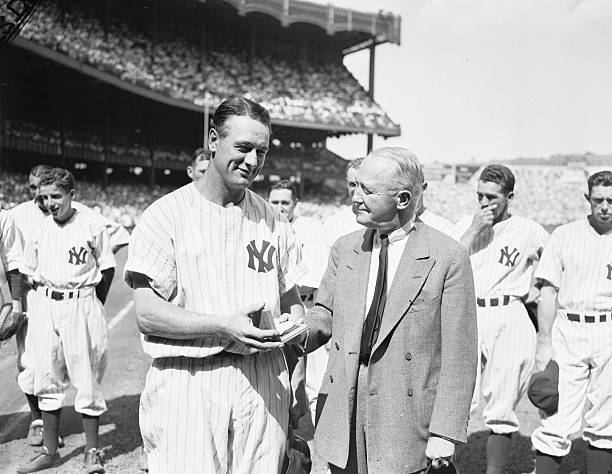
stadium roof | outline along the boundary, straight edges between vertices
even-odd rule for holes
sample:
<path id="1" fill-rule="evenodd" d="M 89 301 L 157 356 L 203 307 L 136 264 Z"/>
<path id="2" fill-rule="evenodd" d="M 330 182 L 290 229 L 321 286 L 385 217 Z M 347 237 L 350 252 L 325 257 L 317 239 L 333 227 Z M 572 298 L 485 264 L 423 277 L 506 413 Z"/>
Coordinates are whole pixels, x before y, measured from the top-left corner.
<path id="1" fill-rule="evenodd" d="M 329 36 L 344 32 L 353 32 L 352 38 L 346 38 L 347 42 L 346 47 L 350 49 L 368 40 L 374 39 L 377 44 L 389 42 L 399 45 L 400 41 L 401 18 L 391 13 L 385 13 L 381 11 L 377 13 L 362 12 L 329 4 L 325 5 L 312 2 L 297 0 L 223 0 L 235 8 L 240 16 L 245 16 L 249 13 L 264 13 L 277 19 L 283 27 L 287 27 L 295 23 L 307 23 L 321 27 Z M 204 3 L 214 3 L 209 0 L 198 0 Z"/>

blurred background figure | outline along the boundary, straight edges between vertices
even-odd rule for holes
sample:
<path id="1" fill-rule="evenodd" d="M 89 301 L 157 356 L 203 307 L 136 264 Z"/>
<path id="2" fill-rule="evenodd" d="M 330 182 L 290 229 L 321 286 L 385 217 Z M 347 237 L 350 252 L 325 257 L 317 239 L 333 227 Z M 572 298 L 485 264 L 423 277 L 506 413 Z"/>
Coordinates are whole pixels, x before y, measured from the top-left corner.
<path id="1" fill-rule="evenodd" d="M 186 168 L 186 172 L 188 176 L 192 181 L 196 181 L 198 179 L 203 176 L 209 164 L 210 157 L 207 151 L 203 148 L 197 148 L 194 153 L 192 159 L 190 163 Z"/>

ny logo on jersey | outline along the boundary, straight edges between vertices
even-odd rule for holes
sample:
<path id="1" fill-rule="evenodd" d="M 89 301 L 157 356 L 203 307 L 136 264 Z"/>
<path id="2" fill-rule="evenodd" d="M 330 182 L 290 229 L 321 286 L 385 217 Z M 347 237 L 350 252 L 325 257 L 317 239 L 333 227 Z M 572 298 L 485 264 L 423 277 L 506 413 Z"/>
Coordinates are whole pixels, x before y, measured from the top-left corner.
<path id="1" fill-rule="evenodd" d="M 87 251 L 83 246 L 78 250 L 74 247 L 69 250 L 69 263 L 76 265 L 86 264 Z"/>
<path id="2" fill-rule="evenodd" d="M 508 246 L 501 249 L 501 253 L 500 258 L 498 263 L 503 264 L 507 266 L 514 266 L 519 255 L 519 251 L 515 247 L 510 253 Z"/>
<path id="3" fill-rule="evenodd" d="M 607 278 L 608 280 L 612 280 L 612 264 L 608 264 L 607 267 Z"/>
<path id="4" fill-rule="evenodd" d="M 274 253 L 277 249 L 269 242 L 264 240 L 260 251 L 256 246 L 255 240 L 253 240 L 247 245 L 247 249 L 249 257 L 248 267 L 262 273 L 270 272 L 274 267 L 273 260 Z M 258 268 L 255 267 L 255 258 L 258 262 Z"/>

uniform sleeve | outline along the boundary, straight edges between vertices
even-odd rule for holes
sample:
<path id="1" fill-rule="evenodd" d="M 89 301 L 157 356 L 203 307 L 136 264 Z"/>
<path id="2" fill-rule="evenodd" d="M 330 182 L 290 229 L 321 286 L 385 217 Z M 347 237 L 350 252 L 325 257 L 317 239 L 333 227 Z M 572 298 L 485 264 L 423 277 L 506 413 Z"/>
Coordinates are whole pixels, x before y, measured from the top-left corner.
<path id="1" fill-rule="evenodd" d="M 88 207 L 78 202 L 74 202 L 73 207 L 79 210 L 90 212 L 92 216 L 104 226 L 109 235 L 112 248 L 113 247 L 127 245 L 130 240 L 130 234 L 123 226 Z"/>
<path id="2" fill-rule="evenodd" d="M 112 246 L 109 235 L 105 227 L 99 226 L 96 232 L 95 239 L 95 249 L 98 265 L 101 271 L 107 269 L 116 267 L 116 261 L 112 252 Z"/>
<path id="3" fill-rule="evenodd" d="M 19 267 L 19 271 L 23 274 L 32 277 L 36 270 L 38 265 L 37 250 L 38 244 L 37 239 L 27 239 L 25 243 L 22 258 Z"/>
<path id="4" fill-rule="evenodd" d="M 282 218 L 278 223 L 280 236 L 279 237 L 279 267 L 278 278 L 280 294 L 283 294 L 295 286 L 300 278 L 305 274 L 306 270 L 302 262 L 302 253 L 301 246 L 298 242 L 289 222 Z"/>
<path id="5" fill-rule="evenodd" d="M 553 232 L 545 245 L 538 265 L 534 275 L 537 280 L 542 280 L 547 281 L 555 287 L 559 289 L 561 278 L 561 276 L 564 269 L 564 263 L 560 249 L 560 241 L 558 232 Z"/>
<path id="6" fill-rule="evenodd" d="M 141 273 L 147 276 L 150 280 L 151 287 L 160 295 L 167 300 L 171 299 L 177 287 L 176 261 L 171 230 L 173 228 L 170 214 L 158 203 L 153 203 L 142 215 L 137 226 L 133 229 L 128 249 L 128 258 L 125 266 L 124 279 L 129 286 L 133 287 L 131 272 Z"/>
<path id="7" fill-rule="evenodd" d="M 0 256 L 4 269 L 6 272 L 17 269 L 19 268 L 23 253 L 23 238 L 16 226 L 13 216 L 6 211 L 0 211 L 0 229 L 1 235 Z"/>
<path id="8" fill-rule="evenodd" d="M 530 258 L 535 261 L 538 261 L 548 240 L 550 236 L 546 230 L 540 225 L 537 223 L 534 227 L 532 236 L 533 241 Z"/>

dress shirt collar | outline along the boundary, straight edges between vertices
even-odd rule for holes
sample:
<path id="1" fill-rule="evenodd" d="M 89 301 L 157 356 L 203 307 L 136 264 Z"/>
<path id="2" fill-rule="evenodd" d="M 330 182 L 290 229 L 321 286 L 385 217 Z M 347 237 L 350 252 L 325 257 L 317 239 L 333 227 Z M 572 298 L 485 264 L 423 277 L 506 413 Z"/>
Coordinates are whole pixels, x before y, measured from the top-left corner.
<path id="1" fill-rule="evenodd" d="M 405 225 L 387 234 L 389 238 L 389 244 L 400 241 L 408 237 L 409 234 L 414 230 L 415 226 L 415 216 L 413 216 Z M 380 231 L 375 231 L 375 244 L 380 247 Z"/>

